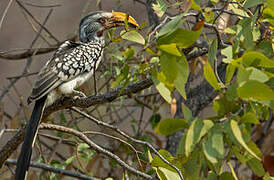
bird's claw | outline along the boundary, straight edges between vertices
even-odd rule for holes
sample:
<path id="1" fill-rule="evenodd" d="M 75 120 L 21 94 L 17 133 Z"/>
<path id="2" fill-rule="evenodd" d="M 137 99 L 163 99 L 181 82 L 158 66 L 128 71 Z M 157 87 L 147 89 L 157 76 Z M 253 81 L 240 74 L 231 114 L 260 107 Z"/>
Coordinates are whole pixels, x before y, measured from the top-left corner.
<path id="1" fill-rule="evenodd" d="M 74 90 L 74 92 L 73 93 L 77 96 L 74 96 L 74 99 L 86 98 L 87 97 L 83 92 Z"/>

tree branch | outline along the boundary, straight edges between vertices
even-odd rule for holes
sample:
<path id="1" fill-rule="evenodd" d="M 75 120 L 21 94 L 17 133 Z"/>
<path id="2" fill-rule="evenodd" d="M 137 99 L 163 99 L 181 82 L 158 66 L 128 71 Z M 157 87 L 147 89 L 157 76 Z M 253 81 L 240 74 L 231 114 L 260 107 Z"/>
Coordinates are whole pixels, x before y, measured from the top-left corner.
<path id="1" fill-rule="evenodd" d="M 44 114 L 42 121 L 44 121 L 46 117 L 50 115 L 50 114 L 59 110 L 72 107 L 72 106 L 86 108 L 97 104 L 101 104 L 112 101 L 119 97 L 126 95 L 129 95 L 133 93 L 136 93 L 149 87 L 154 83 L 152 81 L 149 77 L 148 79 L 142 80 L 136 83 L 131 84 L 121 92 L 121 88 L 117 88 L 110 91 L 102 95 L 91 96 L 86 98 L 75 99 L 71 97 L 64 97 L 58 100 L 54 104 L 49 107 L 46 108 Z M 25 135 L 26 127 L 27 126 L 25 126 L 13 136 L 4 146 L 0 151 L 0 166 L 1 168 L 4 162 L 17 148 L 23 140 Z"/>
<path id="2" fill-rule="evenodd" d="M 73 129 L 69 128 L 63 126 L 50 124 L 42 123 L 40 126 L 41 129 L 48 129 L 60 131 L 66 133 L 71 134 L 78 137 L 80 139 L 86 143 L 93 149 L 100 153 L 104 154 L 109 157 L 116 160 L 120 165 L 132 173 L 138 176 L 140 176 L 146 179 L 152 179 L 152 177 L 140 171 L 139 171 L 132 167 L 127 164 L 116 155 L 104 149 L 92 141 L 83 133 Z"/>
<path id="3" fill-rule="evenodd" d="M 47 48 L 31 48 L 19 53 L 8 53 L 11 51 L 7 52 L 0 52 L 0 58 L 2 58 L 8 60 L 13 60 L 11 61 L 17 60 L 21 60 L 28 57 L 35 55 L 43 54 L 51 52 L 57 49 L 60 45 L 66 41 L 66 40 L 59 43 L 55 43 L 57 44 L 51 46 Z M 69 40 L 74 41 L 76 38 L 76 36 L 74 36 L 68 39 Z"/>
<path id="4" fill-rule="evenodd" d="M 179 169 L 164 158 L 151 144 L 145 141 L 140 140 L 133 138 L 124 132 L 122 131 L 116 126 L 111 125 L 102 121 L 100 121 L 89 115 L 84 112 L 81 111 L 74 107 L 73 107 L 70 109 L 78 113 L 91 120 L 97 124 L 108 128 L 112 129 L 121 135 L 133 142 L 136 143 L 147 146 L 150 150 L 154 153 L 165 163 L 174 169 L 179 175 L 181 180 L 184 180 L 183 176 L 180 170 Z"/>
<path id="5" fill-rule="evenodd" d="M 72 171 L 53 167 L 43 163 L 33 162 L 31 160 L 30 165 L 32 167 L 39 168 L 44 170 L 60 174 L 68 176 L 78 178 L 76 179 L 89 180 L 99 180 L 98 178 L 90 177 L 83 174 L 78 174 Z M 5 163 L 5 164 L 9 165 L 8 164 L 16 165 L 17 161 L 16 159 L 7 159 Z"/>

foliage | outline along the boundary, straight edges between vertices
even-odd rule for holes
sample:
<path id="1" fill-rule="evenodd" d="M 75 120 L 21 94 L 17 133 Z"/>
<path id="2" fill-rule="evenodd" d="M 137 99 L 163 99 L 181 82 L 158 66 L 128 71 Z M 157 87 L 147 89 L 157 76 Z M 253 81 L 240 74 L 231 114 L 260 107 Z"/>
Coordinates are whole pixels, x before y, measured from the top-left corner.
<path id="1" fill-rule="evenodd" d="M 115 28 L 107 32 L 107 44 L 105 50 L 105 59 L 100 68 L 101 73 L 96 78 L 104 81 L 101 89 L 107 92 L 112 88 L 121 87 L 121 93 L 130 84 L 146 78 L 151 78 L 155 86 L 135 95 L 129 94 L 103 106 L 90 107 L 86 112 L 91 113 L 96 112 L 100 120 L 119 124 L 111 114 L 116 114 L 118 121 L 129 120 L 132 137 L 151 143 L 159 148 L 158 155 L 146 146 L 136 145 L 129 139 L 111 136 L 104 132 L 89 131 L 92 141 L 94 136 L 100 135 L 112 140 L 97 141 L 101 146 L 109 149 L 138 170 L 162 180 L 177 180 L 181 177 L 172 165 L 178 168 L 186 180 L 213 180 L 218 179 L 225 180 L 242 179 L 238 166 L 244 166 L 255 175 L 267 180 L 274 179 L 264 167 L 262 162 L 263 154 L 258 144 L 253 138 L 254 132 L 272 117 L 274 106 L 274 78 L 273 71 L 274 67 L 273 42 L 274 10 L 273 0 L 231 0 L 227 1 L 211 0 L 207 3 L 201 0 L 156 0 L 151 6 L 161 22 L 155 29 L 150 29 L 145 21 L 138 29 L 131 28 L 126 24 L 123 30 L 118 34 Z M 43 155 L 38 160 L 60 169 L 73 169 L 86 175 L 93 176 L 92 169 L 96 161 L 99 167 L 109 166 L 124 179 L 133 179 L 137 176 L 129 173 L 110 157 L 106 164 L 100 161 L 101 157 L 86 144 L 71 134 L 57 132 L 52 139 L 57 141 L 56 145 L 64 141 L 70 146 L 69 156 L 59 155 L 63 161 L 52 159 L 55 153 L 54 148 L 49 162 Z M 204 80 L 210 85 L 216 94 L 216 98 L 211 102 L 211 106 L 215 113 L 205 118 L 200 116 L 194 110 L 198 107 L 188 107 L 184 104 L 179 111 L 174 101 L 179 94 L 184 102 L 188 100 L 189 86 L 196 86 L 190 81 L 193 77 Z M 82 131 L 79 125 L 84 118 L 75 116 L 70 110 L 69 116 L 62 111 L 52 122 Z M 163 148 L 162 140 L 153 133 L 163 136 L 169 136 L 180 131 L 182 132 L 176 153 L 172 154 Z M 230 16 L 230 20 L 222 30 L 219 20 L 225 14 Z M 145 108 L 149 109 L 152 115 L 147 122 L 143 122 Z M 172 114 L 161 114 L 160 109 L 170 106 Z M 61 175 L 51 173 L 46 179 L 61 179 Z M 137 108 L 141 109 L 139 120 L 133 115 Z M 182 112 L 183 117 L 173 117 L 175 111 Z M 135 102 L 134 107 L 128 111 L 128 102 Z M 118 113 L 126 110 L 127 114 L 124 118 Z M 147 131 L 148 124 L 155 132 Z M 219 72 L 220 67 L 225 68 L 225 73 Z M 105 176 L 112 176 L 113 171 L 105 174 Z M 88 133 L 89 127 L 85 124 L 84 128 Z M 91 95 L 93 91 L 84 89 Z M 98 5 L 103 1 L 97 0 Z M 163 158 L 170 163 L 163 162 Z M 117 177 L 108 177 L 109 180 Z M 101 111 L 106 112 L 102 116 Z M 68 117 L 74 121 L 68 121 Z M 107 116 L 111 117 L 105 120 Z"/>
<path id="2" fill-rule="evenodd" d="M 156 89 L 165 101 L 171 105 L 175 90 L 185 99 L 188 99 L 185 88 L 190 73 L 194 73 L 196 69 L 202 69 L 204 78 L 214 89 L 218 94 L 217 98 L 211 103 L 216 114 L 205 119 L 193 116 L 191 111 L 187 106 L 183 106 L 184 118 L 167 118 L 160 121 L 161 117 L 157 112 L 158 108 L 154 108 L 154 113 L 150 120 L 152 126 L 156 133 L 166 136 L 184 130 L 182 137 L 175 156 L 163 149 L 159 150 L 160 154 L 173 165 L 180 169 L 185 179 L 222 179 L 238 179 L 239 174 L 235 171 L 232 161 L 246 165 L 258 176 L 267 179 L 272 179 L 264 169 L 262 163 L 262 153 L 251 137 L 254 127 L 267 120 L 272 112 L 274 99 L 273 87 L 273 70 L 274 66 L 273 55 L 273 41 L 266 22 L 273 23 L 273 17 L 270 11 L 271 7 L 270 1 L 264 2 L 259 0 L 253 1 L 242 1 L 224 4 L 211 0 L 211 6 L 196 0 L 189 1 L 185 4 L 180 1 L 173 3 L 161 0 L 157 0 L 153 6 L 155 13 L 162 19 L 162 23 L 157 28 L 156 34 L 147 34 L 145 39 L 137 30 L 126 28 L 118 36 L 112 31 L 108 33 L 108 37 L 114 42 L 122 42 L 122 39 L 138 44 L 141 50 L 132 45 L 126 48 L 118 47 L 109 47 L 108 56 L 112 62 L 110 69 L 100 76 L 104 77 L 114 73 L 118 76 L 112 81 L 111 88 L 119 86 L 125 88 L 129 83 L 145 77 L 151 76 Z M 177 172 L 160 158 L 148 151 L 139 158 L 151 165 L 152 169 L 146 169 L 150 175 L 154 173 L 162 180 L 175 180 L 180 178 Z M 222 31 L 215 31 L 215 39 L 208 35 L 206 27 L 215 27 L 219 16 L 214 10 L 217 3 L 231 10 L 238 21 Z M 199 65 L 193 66 L 187 57 L 188 53 L 197 51 L 194 44 L 202 37 L 209 42 L 207 53 L 200 58 Z M 191 28 L 182 28 L 189 20 L 189 16 L 196 16 L 196 21 Z M 225 78 L 218 77 L 218 66 L 226 66 Z M 136 129 L 137 120 L 132 119 L 131 124 L 132 130 L 136 136 L 140 135 Z M 170 9 L 176 9 L 178 14 L 173 17 L 165 16 Z M 226 33 L 227 39 L 220 39 L 220 33 Z M 139 63 L 129 65 L 134 59 L 138 59 Z M 153 140 L 144 134 L 143 139 L 149 141 Z M 258 8 L 263 11 L 263 15 L 258 13 Z M 118 165 L 113 162 L 113 167 Z M 198 16 L 203 13 L 203 17 Z"/>
<path id="3" fill-rule="evenodd" d="M 274 65 L 273 56 L 273 35 L 267 29 L 265 22 L 267 21 L 273 26 L 273 16 L 269 14 L 272 7 L 270 1 L 264 2 L 259 0 L 253 1 L 247 1 L 231 3 L 227 5 L 236 15 L 240 15 L 237 23 L 223 30 L 229 36 L 225 40 L 226 46 L 223 46 L 223 42 L 206 36 L 202 31 L 203 25 L 195 30 L 189 30 L 183 29 L 179 26 L 184 22 L 185 15 L 179 14 L 163 26 L 158 35 L 155 53 L 159 58 L 160 71 L 154 69 L 152 73 L 157 90 L 168 103 L 171 103 L 172 93 L 175 89 L 186 99 L 185 86 L 189 71 L 188 63 L 182 49 L 186 49 L 192 45 L 200 36 L 202 32 L 203 36 L 211 42 L 207 56 L 209 58 L 204 60 L 204 77 L 215 90 L 218 94 L 218 98 L 213 101 L 213 105 L 216 115 L 203 119 L 196 117 L 192 117 L 191 112 L 185 105 L 183 111 L 185 119 L 165 119 L 160 121 L 155 129 L 158 134 L 167 135 L 184 129 L 185 133 L 181 136 L 181 141 L 177 150 L 177 155 L 173 157 L 172 155 L 160 150 L 175 165 L 182 170 L 185 179 L 238 179 L 238 175 L 231 164 L 232 158 L 237 157 L 236 163 L 240 163 L 249 167 L 256 175 L 265 179 L 271 179 L 268 174 L 264 169 L 262 163 L 262 154 L 257 146 L 253 141 L 251 135 L 255 126 L 265 121 L 267 121 L 274 107 L 273 78 L 274 78 L 273 71 Z M 162 163 L 151 163 L 160 179 L 180 179 L 169 172 L 174 170 Z M 203 13 L 210 13 L 211 18 L 205 17 L 206 22 L 210 23 L 215 22 L 216 14 L 211 12 L 215 8 L 201 4 L 197 1 L 191 1 L 191 7 Z M 218 75 L 217 66 L 219 63 L 218 52 L 223 53 L 222 66 L 226 66 L 225 77 L 223 81 Z M 163 1 L 158 1 L 154 8 L 158 15 L 163 15 L 169 5 L 163 5 Z M 263 12 L 263 16 L 256 11 L 257 5 Z M 150 160 L 153 162 L 158 161 L 156 156 Z M 224 166 L 230 167 L 230 171 L 223 169 Z M 265 35 L 262 31 L 262 26 L 266 28 Z M 219 1 L 210 1 L 215 5 Z"/>

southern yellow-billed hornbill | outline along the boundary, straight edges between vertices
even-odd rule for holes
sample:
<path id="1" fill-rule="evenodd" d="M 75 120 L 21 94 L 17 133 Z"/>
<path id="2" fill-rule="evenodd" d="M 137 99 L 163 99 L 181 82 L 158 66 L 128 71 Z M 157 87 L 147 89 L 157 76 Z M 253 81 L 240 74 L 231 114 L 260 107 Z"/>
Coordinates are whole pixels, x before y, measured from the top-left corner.
<path id="1" fill-rule="evenodd" d="M 35 101 L 35 105 L 30 119 L 28 123 L 25 137 L 18 160 L 16 169 L 15 180 L 21 180 L 25 179 L 30 162 L 32 151 L 32 147 L 34 143 L 40 121 L 42 117 L 44 108 L 52 103 L 63 94 L 74 94 L 80 96 L 85 96 L 82 92 L 74 90 L 81 85 L 91 77 L 101 61 L 105 44 L 104 37 L 104 31 L 108 29 L 122 25 L 125 21 L 127 19 L 128 24 L 137 27 L 138 25 L 136 21 L 131 16 L 127 16 L 127 14 L 119 12 L 107 12 L 97 11 L 89 14 L 82 19 L 80 23 L 79 30 L 80 42 L 78 43 L 67 41 L 60 46 L 51 59 L 47 62 L 38 75 L 38 78 L 33 88 L 30 96 L 28 99 L 28 103 Z"/>

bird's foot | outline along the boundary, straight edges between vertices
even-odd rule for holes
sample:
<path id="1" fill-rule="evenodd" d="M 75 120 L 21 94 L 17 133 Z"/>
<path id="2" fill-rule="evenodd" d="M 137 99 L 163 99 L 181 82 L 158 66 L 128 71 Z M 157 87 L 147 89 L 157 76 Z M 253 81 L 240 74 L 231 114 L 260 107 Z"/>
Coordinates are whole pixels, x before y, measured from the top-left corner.
<path id="1" fill-rule="evenodd" d="M 85 98 L 87 97 L 84 93 L 80 91 L 74 90 L 73 92 L 74 96 L 75 94 L 74 99 Z"/>

